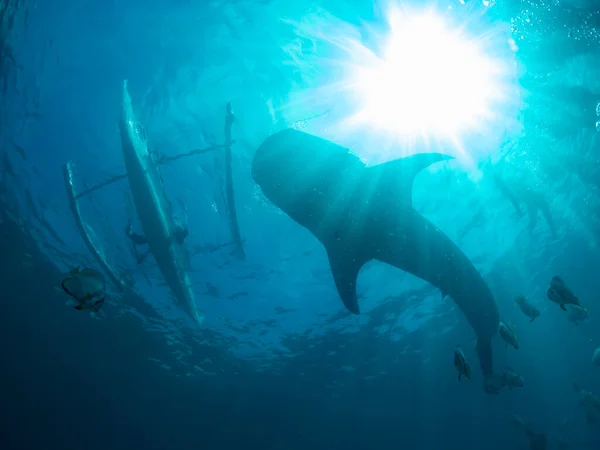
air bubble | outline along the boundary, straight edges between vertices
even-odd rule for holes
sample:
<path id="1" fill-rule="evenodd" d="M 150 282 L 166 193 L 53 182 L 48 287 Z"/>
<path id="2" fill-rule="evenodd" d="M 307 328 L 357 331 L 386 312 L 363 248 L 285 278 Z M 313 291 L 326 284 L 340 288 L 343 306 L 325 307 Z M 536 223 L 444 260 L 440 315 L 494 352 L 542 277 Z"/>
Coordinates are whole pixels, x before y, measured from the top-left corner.
<path id="1" fill-rule="evenodd" d="M 596 129 L 599 133 L 600 131 L 600 121 L 597 121 L 596 124 Z"/>

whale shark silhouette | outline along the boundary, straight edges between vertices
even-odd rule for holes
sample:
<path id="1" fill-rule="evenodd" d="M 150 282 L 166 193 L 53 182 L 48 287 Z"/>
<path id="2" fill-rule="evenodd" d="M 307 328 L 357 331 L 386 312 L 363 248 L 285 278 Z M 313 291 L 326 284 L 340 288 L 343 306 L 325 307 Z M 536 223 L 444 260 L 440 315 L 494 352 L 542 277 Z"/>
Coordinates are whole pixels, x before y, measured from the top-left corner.
<path id="1" fill-rule="evenodd" d="M 327 251 L 333 277 L 338 293 L 347 309 L 355 314 L 360 314 L 356 290 L 357 276 L 363 265 L 371 260 L 378 260 L 408 272 L 430 283 L 440 289 L 443 296 L 451 296 L 462 311 L 477 335 L 476 347 L 481 368 L 486 380 L 484 386 L 488 392 L 496 392 L 493 381 L 493 356 L 491 342 L 499 327 L 499 315 L 492 293 L 479 273 L 464 253 L 441 231 L 412 207 L 412 187 L 415 176 L 423 169 L 434 163 L 452 158 L 438 153 L 418 154 L 369 167 L 347 149 L 332 142 L 294 129 L 286 129 L 268 137 L 257 150 L 252 163 L 252 176 L 267 199 L 320 240 Z"/>

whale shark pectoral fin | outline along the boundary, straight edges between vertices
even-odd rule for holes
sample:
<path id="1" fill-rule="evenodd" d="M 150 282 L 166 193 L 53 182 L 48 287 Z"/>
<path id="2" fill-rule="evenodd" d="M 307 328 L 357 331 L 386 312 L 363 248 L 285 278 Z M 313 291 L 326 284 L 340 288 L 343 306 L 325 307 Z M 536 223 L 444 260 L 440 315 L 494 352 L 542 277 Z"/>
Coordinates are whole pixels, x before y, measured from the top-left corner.
<path id="1" fill-rule="evenodd" d="M 348 310 L 354 314 L 360 314 L 360 310 L 357 299 L 356 288 L 356 284 L 359 271 L 366 262 L 365 260 L 357 258 L 347 251 L 338 251 L 337 249 L 327 248 L 331 270 L 337 290 L 344 304 Z"/>
<path id="2" fill-rule="evenodd" d="M 452 156 L 439 153 L 421 153 L 398 159 L 367 168 L 376 183 L 378 192 L 394 192 L 394 198 L 405 204 L 412 204 L 412 188 L 414 179 L 420 171 L 435 163 L 452 159 Z"/>

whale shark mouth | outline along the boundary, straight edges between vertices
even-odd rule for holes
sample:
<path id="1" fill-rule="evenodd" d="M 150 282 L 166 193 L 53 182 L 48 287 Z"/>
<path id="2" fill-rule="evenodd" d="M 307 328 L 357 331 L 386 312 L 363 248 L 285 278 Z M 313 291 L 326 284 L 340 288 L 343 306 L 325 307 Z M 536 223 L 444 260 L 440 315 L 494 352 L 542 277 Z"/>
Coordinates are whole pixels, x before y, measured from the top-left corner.
<path id="1" fill-rule="evenodd" d="M 356 291 L 357 276 L 362 266 L 371 260 L 378 260 L 410 273 L 438 287 L 443 295 L 450 295 L 465 315 L 478 337 L 477 351 L 483 373 L 489 377 L 493 372 L 491 339 L 498 331 L 499 315 L 492 295 L 486 283 L 466 255 L 442 232 L 412 207 L 412 187 L 415 176 L 423 169 L 432 164 L 450 159 L 447 155 L 432 153 L 418 154 L 375 166 L 368 167 L 346 149 L 331 142 L 293 129 L 288 129 L 277 133 L 266 139 L 257 151 L 252 168 L 253 178 L 270 201 L 321 241 L 327 251 L 332 275 L 339 295 L 347 309 L 354 314 L 360 313 Z"/>

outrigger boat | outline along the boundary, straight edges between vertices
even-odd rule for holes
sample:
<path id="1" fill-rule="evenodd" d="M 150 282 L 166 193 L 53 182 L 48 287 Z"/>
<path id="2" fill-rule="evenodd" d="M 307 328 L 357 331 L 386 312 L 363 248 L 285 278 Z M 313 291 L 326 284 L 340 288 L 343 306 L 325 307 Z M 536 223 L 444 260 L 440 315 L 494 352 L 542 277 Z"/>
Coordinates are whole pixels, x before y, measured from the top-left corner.
<path id="1" fill-rule="evenodd" d="M 187 312 L 196 323 L 201 323 L 203 318 L 198 309 L 191 281 L 187 270 L 189 266 L 189 256 L 185 247 L 181 241 L 175 238 L 176 228 L 171 209 L 158 169 L 158 164 L 173 161 L 181 158 L 205 153 L 216 150 L 223 150 L 225 155 L 226 182 L 225 199 L 232 237 L 238 258 L 244 259 L 245 255 L 236 215 L 233 186 L 231 148 L 234 142 L 231 137 L 231 130 L 234 119 L 230 104 L 227 103 L 225 121 L 225 143 L 172 156 L 163 158 L 157 163 L 149 152 L 145 134 L 135 116 L 126 81 L 122 85 L 121 115 L 119 123 L 122 150 L 127 173 L 113 177 L 80 193 L 76 192 L 74 185 L 73 166 L 71 162 L 66 163 L 63 169 L 71 211 L 75 218 L 79 231 L 87 246 L 115 285 L 122 289 L 123 283 L 117 273 L 106 261 L 102 252 L 93 242 L 88 233 L 88 227 L 84 225 L 78 205 L 78 199 L 119 180 L 128 179 L 134 205 L 149 248 L 166 283 L 172 292 L 177 302 L 182 304 Z"/>
<path id="2" fill-rule="evenodd" d="M 198 311 L 192 284 L 187 269 L 189 258 L 185 246 L 175 238 L 176 226 L 171 211 L 171 205 L 166 195 L 156 164 L 148 150 L 146 138 L 135 116 L 131 99 L 127 87 L 127 81 L 123 81 L 121 116 L 119 123 L 122 149 L 134 205 L 150 251 L 154 257 L 164 280 L 171 290 L 177 300 L 183 304 L 188 313 L 196 322 L 201 323 L 203 318 Z"/>

